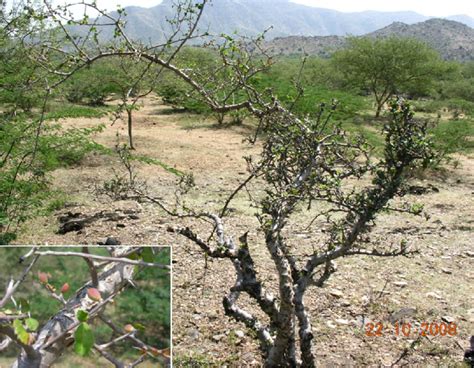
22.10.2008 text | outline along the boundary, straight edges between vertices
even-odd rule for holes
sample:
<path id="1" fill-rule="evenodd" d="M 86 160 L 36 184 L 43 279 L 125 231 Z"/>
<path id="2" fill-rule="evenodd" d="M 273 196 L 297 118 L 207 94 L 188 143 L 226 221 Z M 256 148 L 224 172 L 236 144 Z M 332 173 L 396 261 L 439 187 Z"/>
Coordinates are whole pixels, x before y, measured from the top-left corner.
<path id="1" fill-rule="evenodd" d="M 397 322 L 393 325 L 385 326 L 380 322 L 373 323 L 373 321 L 365 324 L 366 329 L 365 331 L 365 335 L 371 337 L 380 337 L 387 333 L 392 333 L 397 336 L 403 336 L 407 337 L 419 335 L 424 336 L 457 336 L 457 324 L 453 322 L 451 323 L 439 322 L 422 322 L 418 325 L 413 325 L 410 323 L 401 323 Z"/>

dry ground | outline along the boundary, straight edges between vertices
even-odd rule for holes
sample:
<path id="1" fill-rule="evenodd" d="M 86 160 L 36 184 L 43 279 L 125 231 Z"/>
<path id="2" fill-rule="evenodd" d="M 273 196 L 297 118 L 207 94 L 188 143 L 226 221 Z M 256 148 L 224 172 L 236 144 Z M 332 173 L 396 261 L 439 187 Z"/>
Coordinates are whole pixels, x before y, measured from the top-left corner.
<path id="1" fill-rule="evenodd" d="M 337 272 L 322 289 L 310 288 L 305 299 L 312 315 L 319 366 L 378 367 L 400 366 L 423 367 L 459 367 L 470 336 L 474 334 L 474 262 L 473 258 L 474 196 L 474 159 L 460 155 L 458 168 L 449 167 L 447 176 L 426 180 L 422 185 L 433 184 L 440 191 L 409 199 L 425 203 L 427 212 L 432 216 L 428 220 L 400 215 L 382 215 L 371 238 L 372 243 L 384 245 L 397 244 L 403 239 L 422 251 L 412 258 L 372 259 L 362 257 L 339 260 Z M 244 367 L 262 365 L 257 347 L 245 327 L 223 315 L 222 298 L 234 282 L 231 264 L 225 260 L 206 261 L 196 246 L 167 232 L 166 227 L 177 223 L 153 205 L 131 201 L 113 201 L 93 195 L 93 189 L 114 176 L 114 170 L 121 171 L 117 159 L 112 157 L 91 156 L 76 168 L 57 170 L 54 174 L 54 185 L 68 194 L 70 203 L 52 216 L 29 221 L 18 241 L 22 243 L 79 244 L 96 244 L 109 236 L 117 237 L 123 243 L 172 245 L 174 257 L 173 320 L 175 366 L 213 366 Z M 171 114 L 153 97 L 135 116 L 135 141 L 137 153 L 148 155 L 186 172 L 194 172 L 196 186 L 189 194 L 186 204 L 210 210 L 217 209 L 227 195 L 246 177 L 244 156 L 257 153 L 259 149 L 242 142 L 248 131 L 247 126 L 217 129 L 208 122 L 200 122 L 184 115 Z M 257 261 L 259 273 L 271 290 L 275 285 L 270 261 L 266 254 L 253 212 L 243 196 L 230 206 L 234 209 L 227 225 L 227 232 L 237 237 L 250 228 L 249 243 Z M 425 322 L 442 322 L 442 318 L 454 320 L 458 327 L 456 336 L 422 338 L 395 336 L 389 317 L 404 308 L 412 308 L 404 319 L 415 326 Z M 54 233 L 58 228 L 57 216 L 69 211 L 93 215 L 103 210 L 123 214 L 134 214 L 133 218 L 123 216 L 117 221 L 97 221 L 81 231 L 59 235 Z M 138 176 L 147 180 L 150 191 L 172 204 L 176 178 L 158 166 L 138 164 Z M 317 232 L 310 233 L 296 222 L 290 226 L 295 249 L 304 249 L 314 241 Z M 111 147 L 115 144 L 117 131 L 126 140 L 125 124 L 119 122 L 96 137 L 99 142 Z M 381 337 L 366 337 L 363 324 L 368 321 L 381 322 L 388 328 Z M 89 126 L 97 124 L 98 120 L 70 119 L 64 122 L 65 126 Z M 204 231 L 204 224 L 190 224 Z M 108 118 L 100 119 L 109 125 Z"/>

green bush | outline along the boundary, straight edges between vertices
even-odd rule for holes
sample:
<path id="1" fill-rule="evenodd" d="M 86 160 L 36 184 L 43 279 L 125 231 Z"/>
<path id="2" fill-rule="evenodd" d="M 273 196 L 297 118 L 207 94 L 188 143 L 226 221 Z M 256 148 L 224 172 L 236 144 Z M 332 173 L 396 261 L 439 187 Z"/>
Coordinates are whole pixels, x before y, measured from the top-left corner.
<path id="1" fill-rule="evenodd" d="M 463 120 L 454 120 L 440 123 L 431 131 L 434 136 L 434 140 L 438 149 L 446 154 L 450 154 L 458 152 L 471 152 L 474 148 L 474 121 L 467 119 Z"/>
<path id="2" fill-rule="evenodd" d="M 279 99 L 288 107 L 292 107 L 292 111 L 297 114 L 302 116 L 310 114 L 314 116 L 320 109 L 321 103 L 330 105 L 333 99 L 339 100 L 338 106 L 333 116 L 334 120 L 344 120 L 351 119 L 359 112 L 369 108 L 366 99 L 353 93 L 332 88 L 334 78 L 331 82 L 331 73 L 327 64 L 325 73 L 318 69 L 320 63 L 327 63 L 324 61 L 320 61 L 313 59 L 305 65 L 300 77 L 301 63 L 303 61 L 296 59 L 283 59 L 275 64 L 270 70 L 260 75 L 253 80 L 254 85 L 260 90 L 264 90 L 270 88 Z M 296 85 L 299 79 L 303 88 L 303 94 L 301 95 Z"/>
<path id="3" fill-rule="evenodd" d="M 445 86 L 443 95 L 448 98 L 468 101 L 474 104 L 474 77 L 469 79 L 463 79 L 457 80 Z"/>
<path id="4" fill-rule="evenodd" d="M 161 96 L 164 103 L 172 106 L 175 108 L 182 108 L 189 112 L 200 114 L 210 114 L 211 111 L 207 105 L 200 101 L 198 97 L 193 94 L 189 87 L 180 80 L 168 73 L 160 82 L 156 89 L 157 93 Z"/>
<path id="5" fill-rule="evenodd" d="M 117 74 L 113 64 L 101 63 L 99 62 L 90 67 L 75 73 L 71 78 L 66 81 L 62 87 L 62 93 L 68 102 L 75 103 L 75 104 L 84 103 L 91 106 L 100 106 L 104 105 L 105 99 L 111 94 L 117 92 L 117 87 L 112 81 L 115 75 Z"/>
<path id="6" fill-rule="evenodd" d="M 45 94 L 41 92 L 41 83 L 38 79 L 38 73 L 37 68 L 25 53 L 28 51 L 21 47 L 21 45 L 12 41 L 3 34 L 4 29 L 0 29 L 0 103 L 3 111 L 18 112 L 29 112 L 41 103 L 41 97 Z"/>
<path id="7" fill-rule="evenodd" d="M 50 194 L 48 172 L 62 166 L 74 165 L 81 161 L 86 154 L 92 151 L 105 151 L 103 147 L 94 142 L 91 138 L 92 135 L 102 130 L 105 126 L 99 126 L 95 128 L 75 129 L 64 130 L 59 124 L 52 124 L 37 120 L 27 120 L 22 115 L 14 119 L 3 118 L 0 125 L 0 152 L 2 152 L 0 164 L 0 240 L 4 243 L 13 240 L 17 225 L 38 212 L 48 203 Z"/>
<path id="8" fill-rule="evenodd" d="M 104 107 L 95 107 L 80 105 L 73 105 L 65 103 L 60 104 L 55 104 L 49 107 L 50 111 L 46 113 L 44 119 L 47 120 L 56 120 L 68 118 L 101 118 L 112 110 L 112 108 Z"/>
<path id="9" fill-rule="evenodd" d="M 459 114 L 460 113 L 467 114 L 473 116 L 474 116 L 474 102 L 467 101 L 462 99 L 451 99 L 446 101 L 446 105 L 449 110 Z"/>
<path id="10" fill-rule="evenodd" d="M 441 113 L 445 108 L 446 110 L 446 104 L 444 101 L 438 100 L 416 100 L 418 101 L 414 101 L 414 105 L 416 112 L 435 113 Z"/>

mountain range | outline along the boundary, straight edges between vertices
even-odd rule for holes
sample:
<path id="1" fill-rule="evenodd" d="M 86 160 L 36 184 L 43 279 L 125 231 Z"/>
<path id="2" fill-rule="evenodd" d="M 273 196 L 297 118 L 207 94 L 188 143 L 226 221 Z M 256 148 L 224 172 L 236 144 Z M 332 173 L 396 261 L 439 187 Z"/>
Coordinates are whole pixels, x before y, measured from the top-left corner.
<path id="1" fill-rule="evenodd" d="M 214 0 L 205 7 L 200 24 L 200 29 L 208 29 L 212 33 L 216 34 L 237 32 L 246 36 L 254 36 L 259 34 L 270 27 L 272 28 L 267 35 L 268 39 L 290 36 L 321 36 L 362 35 L 372 32 L 396 22 L 411 24 L 426 21 L 429 17 L 411 11 L 393 12 L 368 11 L 348 13 L 327 9 L 311 7 L 294 3 L 289 0 Z M 162 4 L 149 8 L 145 8 L 133 6 L 126 7 L 127 18 L 126 31 L 132 39 L 153 43 L 163 41 L 165 36 L 171 29 L 167 21 L 175 12 L 173 5 L 176 0 L 163 0 Z M 466 15 L 457 15 L 445 18 L 474 27 L 474 19 Z M 111 38 L 113 34 L 113 29 L 104 29 L 102 38 Z"/>
<path id="2" fill-rule="evenodd" d="M 300 50 L 321 55 L 325 55 L 343 45 L 345 41 L 341 36 L 370 34 L 376 31 L 375 35 L 397 34 L 420 38 L 435 46 L 445 57 L 464 60 L 469 58 L 469 54 L 473 49 L 464 42 L 474 43 L 472 38 L 474 19 L 466 15 L 457 15 L 445 18 L 456 22 L 441 23 L 426 16 L 411 11 L 393 12 L 366 11 L 362 12 L 346 13 L 328 9 L 311 7 L 294 3 L 289 0 L 213 0 L 205 9 L 199 25 L 200 30 L 209 30 L 211 34 L 235 33 L 246 36 L 255 36 L 271 27 L 266 36 L 275 49 L 283 49 L 285 53 L 296 53 Z M 130 38 L 151 44 L 165 41 L 165 36 L 170 33 L 171 27 L 167 20 L 172 18 L 175 12 L 174 4 L 176 0 L 163 0 L 161 4 L 150 8 L 131 6 L 126 8 L 126 31 Z M 101 39 L 111 39 L 113 35 L 113 27 L 102 27 Z M 446 52 L 441 43 L 453 43 Z M 79 28 L 74 32 L 83 33 Z M 455 42 L 449 41 L 452 35 Z M 450 49 L 460 47 L 459 51 Z M 437 35 L 442 37 L 437 39 Z"/>

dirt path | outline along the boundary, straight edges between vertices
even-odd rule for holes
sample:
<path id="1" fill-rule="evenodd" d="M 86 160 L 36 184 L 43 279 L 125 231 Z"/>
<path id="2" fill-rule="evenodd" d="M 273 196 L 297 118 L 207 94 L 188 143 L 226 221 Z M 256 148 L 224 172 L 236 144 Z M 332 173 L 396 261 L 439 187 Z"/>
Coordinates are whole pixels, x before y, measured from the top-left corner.
<path id="1" fill-rule="evenodd" d="M 370 240 L 375 244 L 397 244 L 403 239 L 422 252 L 413 258 L 381 259 L 355 258 L 343 259 L 338 262 L 338 271 L 323 289 L 310 289 L 306 300 L 313 318 L 319 367 L 349 366 L 390 366 L 404 354 L 398 365 L 413 366 L 459 366 L 470 336 L 474 334 L 474 262 L 473 258 L 474 198 L 474 159 L 462 156 L 458 168 L 450 168 L 446 178 L 421 182 L 425 186 L 430 183 L 439 191 L 409 198 L 425 204 L 430 219 L 383 215 Z M 113 236 L 125 244 L 164 244 L 173 246 L 174 260 L 174 352 L 178 362 L 201 362 L 203 366 L 257 366 L 261 364 L 257 348 L 245 327 L 223 316 L 222 298 L 235 280 L 228 261 L 211 261 L 206 264 L 204 257 L 194 245 L 165 231 L 174 222 L 160 210 L 149 204 L 132 201 L 113 201 L 93 195 L 93 188 L 114 177 L 114 170 L 119 172 L 120 166 L 114 157 L 91 156 L 78 167 L 58 170 L 54 173 L 54 186 L 69 194 L 71 203 L 51 216 L 28 221 L 18 243 L 95 244 Z M 245 126 L 218 130 L 209 122 L 198 122 L 184 115 L 168 114 L 168 109 L 152 98 L 135 115 L 135 142 L 138 154 L 149 155 L 185 172 L 193 172 L 196 186 L 189 194 L 188 204 L 210 210 L 218 208 L 224 198 L 246 177 L 246 166 L 243 156 L 258 153 L 258 147 L 252 147 L 243 141 L 248 130 Z M 379 337 L 365 337 L 364 324 L 368 321 L 380 322 L 389 328 L 391 315 L 406 311 L 406 321 L 414 325 L 453 319 L 458 326 L 455 337 L 441 336 L 418 339 L 413 337 L 395 336 L 393 329 Z M 148 181 L 148 189 L 171 204 L 174 199 L 175 177 L 158 166 L 138 164 L 137 174 Z M 69 211 L 89 215 L 102 211 L 118 214 L 115 220 L 105 217 L 80 231 L 59 235 L 57 217 Z M 256 229 L 256 221 L 244 198 L 239 198 L 233 205 L 232 215 L 227 224 L 227 232 L 239 236 L 249 228 Z M 255 253 L 260 275 L 271 275 L 272 266 L 263 245 L 261 234 L 252 230 L 249 235 L 250 249 Z M 108 118 L 99 119 L 109 126 L 96 139 L 101 143 L 113 148 L 119 133 L 121 141 L 126 142 L 126 126 L 121 120 L 111 127 Z M 305 232 L 296 222 L 291 227 L 295 244 L 303 249 L 312 242 L 318 234 Z M 92 126 L 100 121 L 90 119 L 67 119 L 65 126 Z M 270 289 L 275 287 L 275 280 L 270 276 L 264 281 Z"/>

